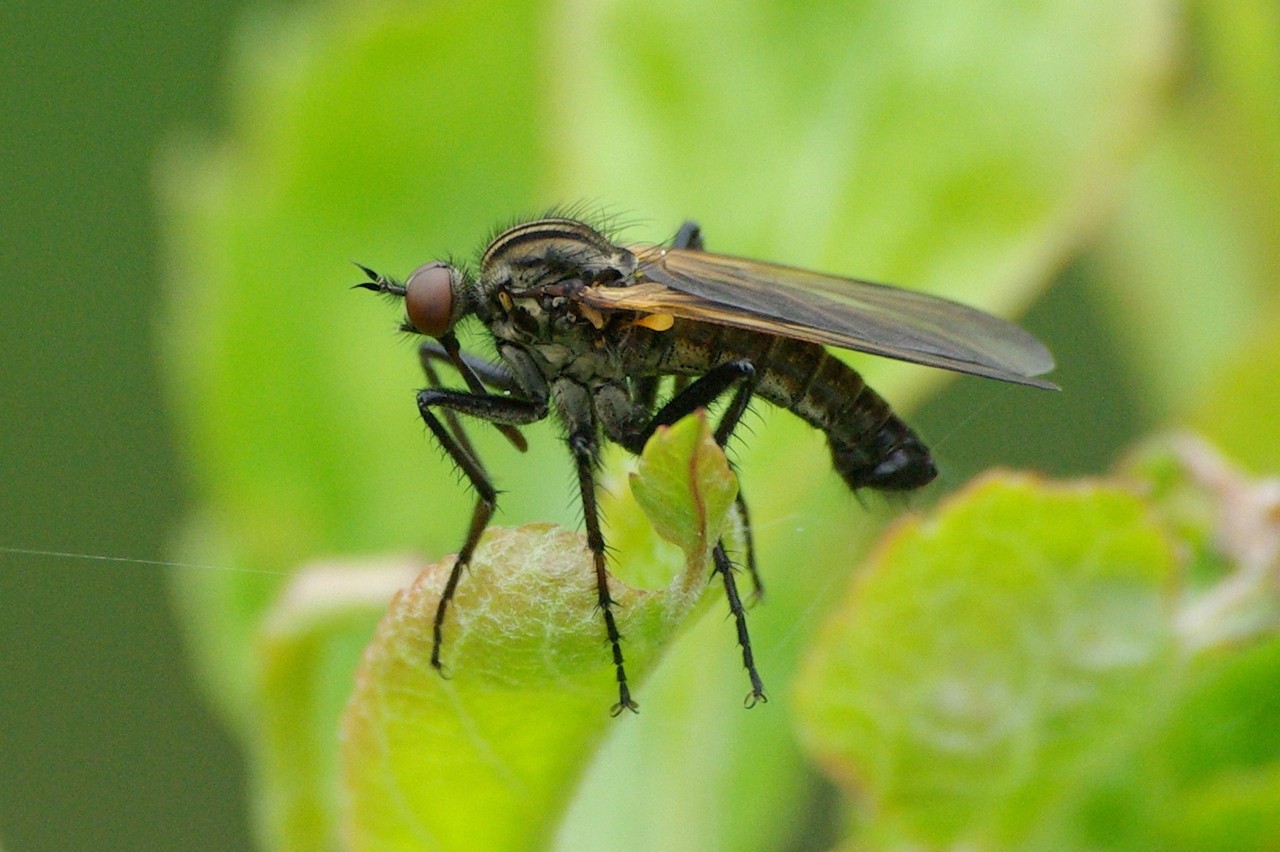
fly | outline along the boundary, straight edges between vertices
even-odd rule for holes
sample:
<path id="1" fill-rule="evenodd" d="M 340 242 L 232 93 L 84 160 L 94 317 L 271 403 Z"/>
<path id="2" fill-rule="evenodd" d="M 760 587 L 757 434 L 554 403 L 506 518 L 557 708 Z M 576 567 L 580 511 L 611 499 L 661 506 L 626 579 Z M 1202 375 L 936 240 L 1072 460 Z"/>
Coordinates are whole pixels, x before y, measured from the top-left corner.
<path id="1" fill-rule="evenodd" d="M 419 353 L 431 386 L 416 394 L 421 418 L 478 494 L 469 528 L 434 614 L 431 664 L 439 671 L 449 602 L 495 509 L 496 491 L 456 416 L 461 413 L 493 423 L 522 451 L 526 443 L 517 428 L 558 413 L 575 463 L 596 587 L 620 694 L 612 715 L 638 708 L 630 693 L 608 579 L 594 483 L 603 439 L 638 455 L 655 430 L 729 395 L 714 438 L 725 446 L 751 400 L 760 398 L 787 409 L 826 435 L 835 469 L 852 490 L 906 491 L 926 485 L 937 473 L 926 445 L 853 370 L 823 349 L 828 345 L 1041 388 L 1055 386 L 1037 377 L 1055 366 L 1047 348 L 1021 328 L 961 304 L 911 291 L 704 251 L 698 226 L 686 222 L 670 246 L 617 246 L 593 227 L 572 218 L 548 217 L 506 229 L 492 240 L 481 255 L 478 274 L 438 261 L 419 267 L 402 283 L 361 266 L 369 279 L 355 286 L 404 298 L 404 331 L 426 336 Z M 713 571 L 723 582 L 750 683 L 746 706 L 767 700 L 754 660 L 733 567 L 721 540 L 713 549 Z M 474 317 L 490 331 L 499 360 L 491 362 L 462 353 L 454 331 L 459 322 Z M 460 372 L 467 389 L 443 388 L 432 364 L 446 360 Z M 746 533 L 745 565 L 759 594 L 745 503 L 739 491 L 738 506 Z M 659 405 L 657 384 L 665 376 L 677 377 L 675 394 Z"/>

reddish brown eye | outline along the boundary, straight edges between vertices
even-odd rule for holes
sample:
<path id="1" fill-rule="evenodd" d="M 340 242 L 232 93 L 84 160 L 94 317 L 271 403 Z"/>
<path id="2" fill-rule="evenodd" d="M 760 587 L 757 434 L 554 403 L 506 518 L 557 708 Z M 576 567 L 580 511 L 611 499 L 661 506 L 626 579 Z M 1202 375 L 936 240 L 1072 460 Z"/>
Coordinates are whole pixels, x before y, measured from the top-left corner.
<path id="1" fill-rule="evenodd" d="M 453 309 L 452 278 L 450 269 L 447 265 L 437 262 L 420 266 L 410 275 L 405 284 L 405 303 L 408 319 L 415 329 L 427 335 L 438 337 L 446 333 L 451 325 Z"/>

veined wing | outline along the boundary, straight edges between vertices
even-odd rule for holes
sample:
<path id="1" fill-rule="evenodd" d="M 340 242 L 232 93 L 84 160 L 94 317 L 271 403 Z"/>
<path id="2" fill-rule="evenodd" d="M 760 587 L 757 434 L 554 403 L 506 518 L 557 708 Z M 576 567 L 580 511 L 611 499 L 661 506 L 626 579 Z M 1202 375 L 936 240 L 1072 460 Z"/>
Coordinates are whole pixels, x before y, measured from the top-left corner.
<path id="1" fill-rule="evenodd" d="M 583 294 L 584 300 L 601 309 L 624 309 L 667 314 L 688 319 L 744 328 L 1042 388 L 1057 388 L 1050 382 L 1033 378 L 1054 368 L 1053 356 L 1036 338 L 1012 323 L 946 299 L 884 285 L 702 251 L 643 247 L 633 248 L 640 264 L 630 286 L 598 286 Z"/>

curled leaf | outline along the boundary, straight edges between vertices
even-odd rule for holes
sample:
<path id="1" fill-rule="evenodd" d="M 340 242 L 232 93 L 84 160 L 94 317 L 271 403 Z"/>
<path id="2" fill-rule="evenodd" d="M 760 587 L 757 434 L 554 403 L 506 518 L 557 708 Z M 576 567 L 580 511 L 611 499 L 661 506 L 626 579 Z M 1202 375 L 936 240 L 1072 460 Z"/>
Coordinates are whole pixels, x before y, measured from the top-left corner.
<path id="1" fill-rule="evenodd" d="M 346 839 L 350 848 L 510 848 L 538 843 L 552 832 L 579 776 L 609 727 L 615 675 L 597 602 L 593 564 L 583 536 L 540 523 L 513 530 L 492 528 L 482 541 L 451 602 L 445 626 L 443 659 L 448 678 L 431 667 L 432 625 L 441 592 L 454 561 L 451 556 L 427 568 L 409 588 L 396 596 L 359 668 L 356 690 L 345 714 L 342 769 L 347 798 Z M 734 495 L 732 478 L 702 416 L 694 416 L 653 437 L 635 484 L 642 503 L 662 515 L 661 528 L 683 549 L 685 568 L 664 589 L 642 590 L 609 580 L 632 686 L 642 681 L 703 594 L 709 551 L 719 536 Z"/>

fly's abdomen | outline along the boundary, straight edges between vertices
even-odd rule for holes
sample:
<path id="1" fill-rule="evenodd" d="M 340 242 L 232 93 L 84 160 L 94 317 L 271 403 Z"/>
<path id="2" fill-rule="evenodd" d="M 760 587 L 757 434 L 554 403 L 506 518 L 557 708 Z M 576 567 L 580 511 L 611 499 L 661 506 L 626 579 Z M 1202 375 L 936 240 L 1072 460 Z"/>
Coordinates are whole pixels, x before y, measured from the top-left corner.
<path id="1" fill-rule="evenodd" d="M 816 344 L 734 328 L 703 323 L 681 322 L 660 337 L 667 337 L 657 367 L 660 372 L 688 375 L 700 374 L 720 364 L 747 357 L 756 366 L 756 395 L 788 410 L 826 434 L 836 469 L 851 489 L 908 490 L 924 486 L 937 475 L 928 449 L 911 428 L 894 414 L 884 399 L 867 386 L 859 374 Z"/>

